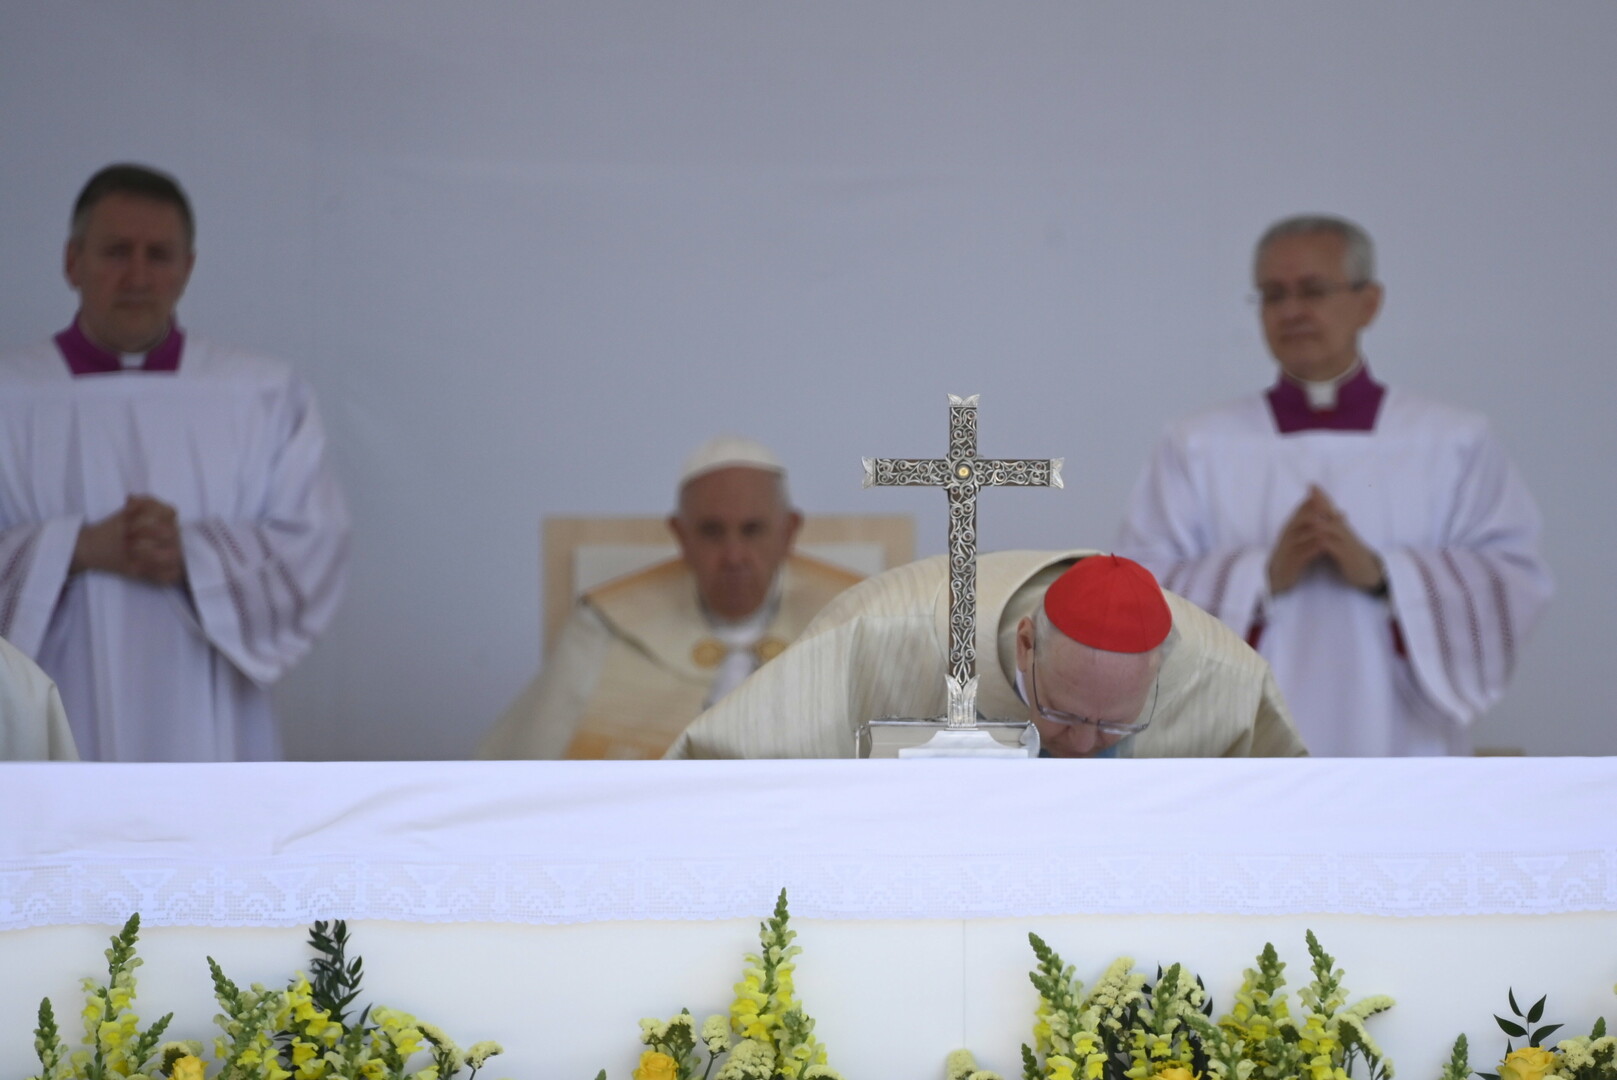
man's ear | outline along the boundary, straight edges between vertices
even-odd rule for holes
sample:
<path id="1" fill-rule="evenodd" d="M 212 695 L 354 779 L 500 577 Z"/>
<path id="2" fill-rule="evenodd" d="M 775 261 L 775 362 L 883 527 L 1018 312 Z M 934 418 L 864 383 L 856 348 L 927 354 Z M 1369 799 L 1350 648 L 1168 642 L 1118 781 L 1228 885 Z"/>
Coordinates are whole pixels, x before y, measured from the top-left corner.
<path id="1" fill-rule="evenodd" d="M 789 554 L 794 547 L 797 535 L 803 523 L 803 516 L 799 511 L 793 510 L 787 514 L 785 528 L 786 550 Z"/>
<path id="2" fill-rule="evenodd" d="M 1379 282 L 1372 281 L 1366 284 L 1361 291 L 1361 298 L 1362 304 L 1360 329 L 1367 327 L 1374 321 L 1378 314 L 1384 298 L 1384 290 Z"/>
<path id="3" fill-rule="evenodd" d="M 1016 634 L 1016 663 L 1019 670 L 1027 670 L 1034 647 L 1034 639 L 1033 622 L 1031 618 L 1024 616 L 1018 624 Z"/>
<path id="4" fill-rule="evenodd" d="M 65 243 L 63 258 L 63 269 L 64 277 L 73 289 L 78 292 L 79 286 L 77 278 L 77 265 L 82 246 L 79 240 L 71 238 Z"/>
<path id="5" fill-rule="evenodd" d="M 666 524 L 680 549 L 683 557 L 687 552 L 687 537 L 684 530 L 684 524 L 677 513 L 670 515 L 666 520 Z"/>

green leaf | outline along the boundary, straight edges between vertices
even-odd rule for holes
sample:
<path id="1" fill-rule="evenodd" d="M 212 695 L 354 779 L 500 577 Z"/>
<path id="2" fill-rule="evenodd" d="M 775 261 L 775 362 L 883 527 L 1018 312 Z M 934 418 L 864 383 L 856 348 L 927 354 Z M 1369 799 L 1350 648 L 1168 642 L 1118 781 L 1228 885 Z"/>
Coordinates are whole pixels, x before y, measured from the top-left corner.
<path id="1" fill-rule="evenodd" d="M 1537 1047 L 1542 1045 L 1544 1039 L 1564 1025 L 1558 1023 L 1541 1028 L 1532 1033 L 1529 1043 L 1530 1046 Z"/>
<path id="2" fill-rule="evenodd" d="M 1514 1015 L 1520 1017 L 1522 1013 L 1514 997 L 1513 988 L 1508 989 L 1508 996 L 1510 1007 Z"/>
<path id="3" fill-rule="evenodd" d="M 1606 1023 L 1604 1017 L 1599 1017 L 1596 1021 L 1591 1034 L 1591 1039 L 1599 1039 L 1605 1037 L 1606 1033 Z"/>
<path id="4" fill-rule="evenodd" d="M 1544 1008 L 1547 998 L 1547 994 L 1537 1001 L 1531 1008 L 1526 1018 L 1529 1024 L 1536 1023 L 1542 1018 Z"/>
<path id="5" fill-rule="evenodd" d="M 1504 1019 L 1496 1015 L 1495 1018 L 1498 1025 L 1506 1034 L 1512 1037 L 1525 1037 L 1527 1033 L 1527 1029 L 1513 1022 Z"/>

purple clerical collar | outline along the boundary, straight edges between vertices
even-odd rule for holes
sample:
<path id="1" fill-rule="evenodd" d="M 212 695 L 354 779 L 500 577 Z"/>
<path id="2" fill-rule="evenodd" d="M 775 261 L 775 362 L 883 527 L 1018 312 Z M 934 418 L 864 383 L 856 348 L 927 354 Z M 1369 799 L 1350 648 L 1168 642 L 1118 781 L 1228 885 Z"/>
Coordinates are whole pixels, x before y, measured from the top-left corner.
<path id="1" fill-rule="evenodd" d="M 69 327 L 55 336 L 54 341 L 74 376 L 117 373 L 125 370 L 120 356 L 92 342 L 83 332 L 76 317 Z M 184 332 L 175 324 L 171 323 L 168 334 L 153 348 L 146 353 L 140 370 L 149 372 L 172 372 L 178 370 L 184 343 Z"/>
<path id="2" fill-rule="evenodd" d="M 1279 432 L 1284 435 L 1314 430 L 1363 431 L 1374 430 L 1380 406 L 1385 394 L 1385 387 L 1372 379 L 1367 365 L 1361 362 L 1358 372 L 1337 387 L 1337 400 L 1334 408 L 1316 410 L 1310 405 L 1306 391 L 1283 374 L 1265 394 Z"/>

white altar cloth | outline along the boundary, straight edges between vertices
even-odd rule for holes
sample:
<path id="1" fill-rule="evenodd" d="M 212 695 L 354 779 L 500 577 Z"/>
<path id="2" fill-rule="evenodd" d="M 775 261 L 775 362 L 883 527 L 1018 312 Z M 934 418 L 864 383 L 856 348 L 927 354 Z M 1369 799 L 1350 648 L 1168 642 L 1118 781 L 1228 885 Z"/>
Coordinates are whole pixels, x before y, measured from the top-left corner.
<path id="1" fill-rule="evenodd" d="M 783 884 L 798 915 L 814 918 L 966 918 L 1108 913 L 1239 914 L 1331 912 L 1377 915 L 1543 914 L 1617 910 L 1617 760 L 1563 758 L 1258 761 L 541 763 L 523 762 L 176 765 L 18 764 L 4 766 L 0 820 L 30 825 L 0 830 L 0 930 L 54 924 L 120 922 L 137 906 L 148 925 L 299 925 L 319 917 L 566 924 L 607 920 L 752 918 Z"/>
<path id="2" fill-rule="evenodd" d="M 1373 1023 L 1405 1076 L 1432 1073 L 1460 1029 L 1492 1052 L 1491 1020 L 1507 990 L 1550 994 L 1572 1030 L 1599 1013 L 1617 1019 L 1617 759 L 1268 760 L 1264 761 L 509 762 L 184 765 L 6 764 L 0 772 L 0 989 L 0 1074 L 26 1075 L 34 1005 L 48 992 L 64 1017 L 77 1014 L 76 978 L 99 971 L 106 935 L 136 909 L 145 926 L 142 998 L 151 1014 L 177 1009 L 176 1034 L 203 1038 L 212 1015 L 200 953 L 234 958 L 238 981 L 274 981 L 307 964 L 301 930 L 251 931 L 343 916 L 354 923 L 374 999 L 418 1012 L 468 1040 L 497 1036 L 511 1051 L 488 1076 L 628 1076 L 640 1015 L 721 1011 L 778 889 L 786 886 L 800 936 L 799 987 L 837 1066 L 853 1077 L 936 1077 L 949 1048 L 971 1044 L 985 1065 L 1013 1075 L 1032 1009 L 1026 931 L 1037 930 L 1091 981 L 1119 953 L 1134 955 L 1144 970 L 1180 958 L 1206 974 L 1220 1009 L 1266 939 L 1282 951 L 1293 993 L 1308 979 L 1302 928 L 1313 927 L 1346 970 L 1353 994 L 1391 992 L 1401 1005 Z M 509 1004 L 514 981 L 556 1028 Z"/>

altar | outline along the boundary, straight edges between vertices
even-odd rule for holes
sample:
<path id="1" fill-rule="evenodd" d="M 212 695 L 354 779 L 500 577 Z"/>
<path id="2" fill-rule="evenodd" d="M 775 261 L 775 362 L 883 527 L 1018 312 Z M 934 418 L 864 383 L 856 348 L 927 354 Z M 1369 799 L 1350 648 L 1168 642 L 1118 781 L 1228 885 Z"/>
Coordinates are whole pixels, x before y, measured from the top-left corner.
<path id="1" fill-rule="evenodd" d="M 1434 1077 L 1456 1034 L 1470 1035 L 1475 1068 L 1490 1069 L 1505 1045 L 1493 1022 L 1511 989 L 1524 1002 L 1549 994 L 1546 1016 L 1583 1035 L 1596 1015 L 1617 1021 L 1617 760 L 1572 759 L 289 763 L 224 765 L 5 764 L 0 778 L 0 1075 L 35 1072 L 31 1033 L 40 997 L 50 996 L 71 1044 L 79 1038 L 80 978 L 104 975 L 106 940 L 135 910 L 143 917 L 136 1009 L 144 1022 L 173 1010 L 168 1038 L 214 1038 L 207 955 L 238 983 L 280 984 L 308 964 L 307 925 L 317 919 L 347 918 L 365 972 L 364 997 L 429 1019 L 464 1044 L 494 1038 L 506 1047 L 483 1077 L 628 1078 L 638 1056 L 639 1018 L 723 1012 L 779 889 L 786 888 L 797 938 L 797 992 L 838 1070 L 847 1078 L 940 1078 L 948 1051 L 969 1046 L 983 1067 L 1016 1077 L 1035 1006 L 1027 932 L 1037 932 L 1090 984 L 1122 954 L 1147 974 L 1178 960 L 1205 979 L 1218 1016 L 1266 941 L 1279 951 L 1292 995 L 1308 981 L 1307 929 L 1334 955 L 1353 999 L 1384 992 L 1398 1003 L 1368 1025 L 1403 1077 Z"/>

